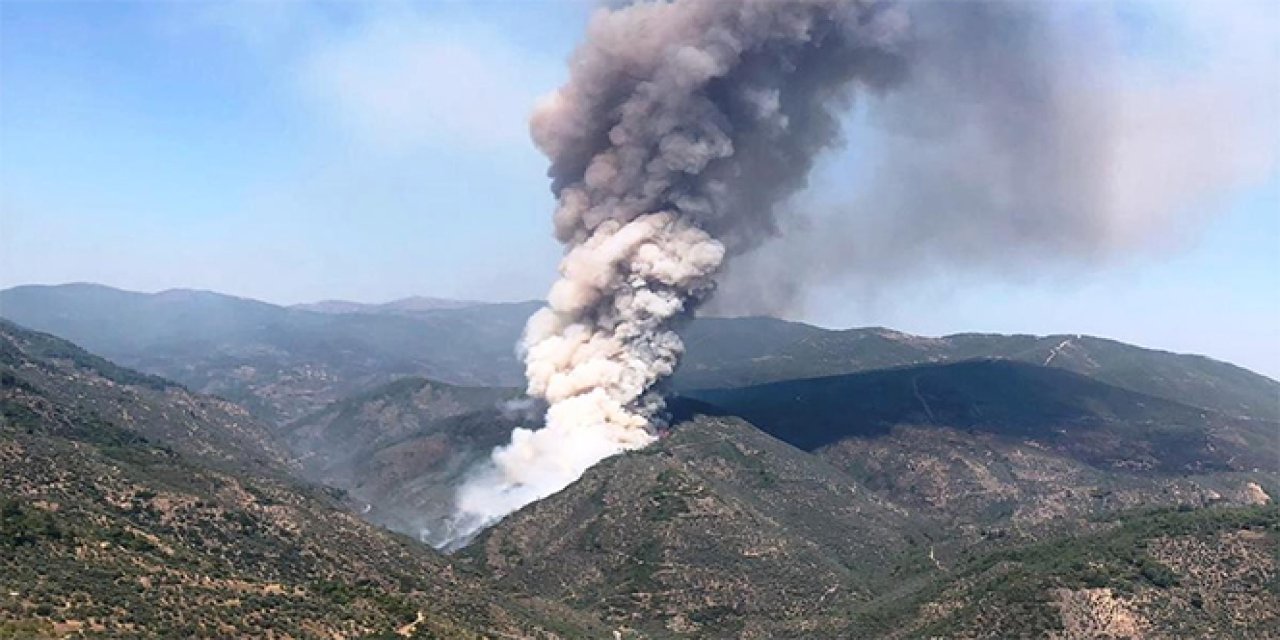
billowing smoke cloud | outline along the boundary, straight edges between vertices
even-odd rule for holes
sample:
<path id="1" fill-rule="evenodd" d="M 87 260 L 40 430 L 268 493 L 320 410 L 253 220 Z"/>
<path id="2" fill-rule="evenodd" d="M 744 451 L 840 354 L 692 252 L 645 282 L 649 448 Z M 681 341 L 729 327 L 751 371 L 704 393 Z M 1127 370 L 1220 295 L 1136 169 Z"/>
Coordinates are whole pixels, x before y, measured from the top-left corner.
<path id="1" fill-rule="evenodd" d="M 841 128 L 857 94 L 869 95 L 872 118 L 885 132 L 868 151 L 872 179 L 849 216 L 867 222 L 811 225 L 810 244 L 788 244 L 768 271 L 742 269 L 774 291 L 801 291 L 782 284 L 802 276 L 828 277 L 837 271 L 835 255 L 862 266 L 894 262 L 945 244 L 942 259 L 1025 254 L 1090 255 L 1141 231 L 1167 203 L 1148 197 L 1144 181 L 1195 178 L 1159 157 L 1148 171 L 1149 140 L 1201 133 L 1166 129 L 1182 121 L 1164 106 L 1158 92 L 1139 102 L 1117 102 L 1115 87 L 1129 80 L 1090 65 L 1100 51 L 1124 47 L 1090 9 L 1064 9 L 1044 3 L 898 3 L 844 0 L 674 0 L 599 11 L 572 62 L 571 81 L 538 107 L 532 119 L 533 139 L 551 160 L 555 232 L 567 249 L 546 307 L 530 319 L 522 344 L 530 396 L 547 401 L 544 427 L 518 430 L 458 494 L 456 534 L 461 539 L 519 507 L 562 489 L 602 458 L 652 443 L 663 409 L 659 383 L 672 373 L 683 350 L 676 329 L 715 289 L 714 279 L 728 258 L 747 252 L 779 232 L 779 213 L 804 186 L 822 151 L 843 143 Z M 769 295 L 738 298 L 773 304 L 795 297 Z M 1215 141 L 1202 140 L 1189 148 L 1211 155 Z"/>
<path id="2" fill-rule="evenodd" d="M 653 442 L 664 404 L 656 385 L 673 372 L 683 348 L 676 325 L 713 291 L 713 278 L 726 256 L 749 248 L 775 232 L 773 212 L 778 203 L 802 187 L 819 151 L 839 141 L 839 115 L 848 108 L 855 84 L 880 89 L 898 80 L 904 68 L 899 46 L 907 19 L 899 8 L 836 0 L 797 2 L 754 0 L 723 2 L 682 0 L 599 11 L 590 24 L 587 40 L 572 59 L 571 81 L 537 107 L 531 126 L 535 142 L 551 160 L 550 174 L 558 203 L 554 218 L 556 236 L 568 247 L 546 307 L 530 319 L 522 342 L 529 394 L 549 403 L 543 429 L 514 431 L 511 444 L 494 452 L 491 466 L 458 493 L 460 536 L 567 485 L 600 459 Z"/>
<path id="3" fill-rule="evenodd" d="M 868 97 L 860 106 L 858 130 L 865 134 L 853 151 L 863 166 L 830 179 L 783 215 L 792 216 L 778 240 L 729 266 L 714 302 L 716 312 L 799 316 L 810 287 L 838 288 L 842 295 L 872 298 L 897 290 L 907 281 L 943 274 L 1022 279 L 1096 267 L 1185 242 L 1205 220 L 1205 212 L 1223 209 L 1222 197 L 1275 176 L 1280 137 L 1280 6 L 1275 3 L 1165 1 L 1154 3 L 965 2 L 958 4 L 912 4 L 910 78 L 894 91 Z"/>

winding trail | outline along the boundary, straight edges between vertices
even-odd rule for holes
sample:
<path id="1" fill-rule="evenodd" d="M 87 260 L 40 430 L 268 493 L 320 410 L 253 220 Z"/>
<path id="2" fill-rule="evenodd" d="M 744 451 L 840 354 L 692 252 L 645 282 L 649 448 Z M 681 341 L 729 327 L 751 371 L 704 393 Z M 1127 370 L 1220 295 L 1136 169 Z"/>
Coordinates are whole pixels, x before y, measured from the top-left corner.
<path id="1" fill-rule="evenodd" d="M 1049 355 L 1042 364 L 1048 366 L 1052 360 L 1059 354 L 1061 350 L 1067 346 L 1072 342 L 1073 338 L 1066 338 L 1055 347 L 1051 349 Z"/>
<path id="2" fill-rule="evenodd" d="M 936 423 L 937 421 L 928 403 L 921 393 L 918 387 L 918 376 L 912 378 L 913 393 L 916 398 L 924 409 L 931 423 Z"/>

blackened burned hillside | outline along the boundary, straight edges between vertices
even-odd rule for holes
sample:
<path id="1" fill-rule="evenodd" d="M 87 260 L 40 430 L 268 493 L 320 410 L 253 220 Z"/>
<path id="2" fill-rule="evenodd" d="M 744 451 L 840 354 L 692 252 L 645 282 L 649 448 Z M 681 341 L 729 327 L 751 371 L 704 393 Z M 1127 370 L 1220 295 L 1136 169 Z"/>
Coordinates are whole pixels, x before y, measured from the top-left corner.
<path id="1" fill-rule="evenodd" d="M 1215 470 L 1280 470 L 1280 461 L 1275 454 L 1280 446 L 1280 423 L 1269 420 L 1236 417 L 1122 389 L 1069 371 L 1004 360 L 978 360 L 939 365 L 918 365 L 840 376 L 788 381 L 742 388 L 685 392 L 687 396 L 711 405 L 711 411 L 739 416 L 781 440 L 805 450 L 816 450 L 850 438 L 887 435 L 896 426 L 939 426 L 1018 439 L 1036 439 L 1100 466 L 1152 469 L 1168 472 Z"/>

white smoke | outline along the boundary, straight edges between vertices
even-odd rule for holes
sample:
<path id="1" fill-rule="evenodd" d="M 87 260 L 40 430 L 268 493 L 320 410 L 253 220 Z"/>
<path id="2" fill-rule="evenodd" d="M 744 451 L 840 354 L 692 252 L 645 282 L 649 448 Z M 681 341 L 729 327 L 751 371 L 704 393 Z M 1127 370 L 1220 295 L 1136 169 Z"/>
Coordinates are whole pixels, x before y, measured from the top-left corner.
<path id="1" fill-rule="evenodd" d="M 550 173 L 558 202 L 554 218 L 556 237 L 567 245 L 558 280 L 548 295 L 547 306 L 529 320 L 522 343 L 530 396 L 546 400 L 545 427 L 519 430 L 458 493 L 455 527 L 459 540 L 523 505 L 562 489 L 603 458 L 652 443 L 665 404 L 654 386 L 674 371 L 683 349 L 676 325 L 713 291 L 713 279 L 728 253 L 740 251 L 770 233 L 774 205 L 801 186 L 817 152 L 838 140 L 835 114 L 847 105 L 847 87 L 856 79 L 880 85 L 900 67 L 892 51 L 893 36 L 905 26 L 902 14 L 860 2 L 751 0 L 720 2 L 678 0 L 599 10 L 590 24 L 587 40 L 573 57 L 571 81 L 539 105 L 532 118 L 533 139 L 552 162 Z"/>
<path id="2" fill-rule="evenodd" d="M 656 383 L 673 372 L 683 347 L 671 324 L 690 301 L 699 299 L 710 287 L 710 278 L 724 258 L 724 247 L 709 235 L 669 211 L 642 215 L 626 223 L 611 219 L 603 221 L 590 236 L 570 251 L 561 264 L 562 279 L 553 286 L 547 305 L 529 320 L 523 341 L 529 395 L 547 400 L 545 427 L 539 430 L 515 429 L 510 444 L 493 452 L 492 463 L 462 488 L 458 495 L 459 531 L 464 537 L 522 506 L 566 487 L 596 462 L 623 451 L 643 447 L 654 440 L 654 419 L 663 407 L 661 396 L 651 391 Z"/>

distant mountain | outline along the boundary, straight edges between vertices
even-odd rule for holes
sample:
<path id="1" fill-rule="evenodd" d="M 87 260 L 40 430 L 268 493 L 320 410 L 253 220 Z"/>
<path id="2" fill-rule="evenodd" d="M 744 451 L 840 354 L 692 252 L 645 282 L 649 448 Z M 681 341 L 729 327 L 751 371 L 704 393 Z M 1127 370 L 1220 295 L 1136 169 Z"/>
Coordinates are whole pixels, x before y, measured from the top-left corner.
<path id="1" fill-rule="evenodd" d="M 1280 472 L 1280 423 L 1260 419 L 1238 418 L 1138 393 L 1065 370 L 1005 360 L 975 360 L 943 364 L 909 366 L 838 376 L 787 381 L 733 389 L 685 392 L 687 396 L 708 403 L 747 420 L 776 437 L 807 451 L 823 448 L 852 437 L 886 436 L 896 426 L 937 426 L 1033 441 L 1098 467 L 1186 472 L 1263 469 Z"/>
<path id="2" fill-rule="evenodd" d="M 331 402 L 403 376 L 420 375 L 459 384 L 517 385 L 523 379 L 514 352 L 514 339 L 535 307 L 533 303 L 441 310 L 423 315 L 333 314 L 297 310 L 214 293 L 176 290 L 155 294 L 132 293 L 95 285 L 66 285 L 53 287 L 19 287 L 0 292 L 0 315 L 21 324 L 59 335 L 125 365 L 178 381 L 199 392 L 219 395 L 244 405 L 260 416 L 277 423 L 299 418 Z"/>
<path id="3" fill-rule="evenodd" d="M 1078 335 L 1031 336 L 1027 335 L 960 334 L 938 338 L 916 336 L 882 328 L 871 328 L 830 331 L 806 325 L 765 318 L 728 319 L 706 318 L 693 323 L 686 333 L 688 356 L 675 376 L 675 385 L 682 389 L 738 387 L 782 380 L 837 375 L 906 365 L 951 362 L 981 358 L 1001 358 L 1073 371 L 1125 389 L 1229 414 L 1280 421 L 1280 383 L 1242 368 L 1205 357 L 1146 349 L 1110 340 Z"/>
<path id="4" fill-rule="evenodd" d="M 482 305 L 487 303 L 477 301 L 448 299 L 419 296 L 412 296 L 385 303 L 371 304 L 340 300 L 326 300 L 317 302 L 291 305 L 289 308 L 307 311 L 336 314 L 351 313 L 382 314 L 415 314 L 440 310 L 457 309 Z"/>
<path id="5" fill-rule="evenodd" d="M 524 378 L 513 348 L 527 319 L 539 303 L 492 304 L 406 313 L 325 313 L 278 306 L 206 292 L 174 291 L 143 295 L 96 285 L 22 286 L 0 292 L 0 316 L 74 341 L 123 364 L 178 381 L 199 392 L 217 394 L 244 405 L 259 416 L 278 423 L 298 419 L 334 402 L 404 376 L 418 376 L 458 385 L 521 386 Z M 1280 383 L 1232 365 L 1202 357 L 1167 353 L 1088 336 L 1011 336 L 967 334 L 937 338 L 913 336 L 879 328 L 836 331 L 768 318 L 699 318 L 684 330 L 688 352 L 673 380 L 673 389 L 727 388 L 790 379 L 844 374 L 903 365 L 951 362 L 976 358 L 1001 358 L 1070 370 L 1128 390 L 1229 414 L 1280 421 Z"/>
<path id="6" fill-rule="evenodd" d="M 170 382 L 119 367 L 57 339 L 5 323 L 0 326 L 0 514 L 0 638 L 103 637 L 225 637 L 248 638 L 313 637 L 607 637 L 611 631 L 585 615 L 534 596 L 509 598 L 475 575 L 460 575 L 448 560 L 425 547 L 362 522 L 342 510 L 335 492 L 325 492 L 290 481 L 261 428 L 226 401 L 197 396 Z"/>

